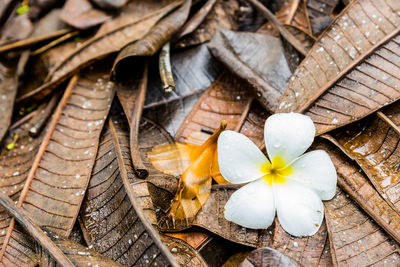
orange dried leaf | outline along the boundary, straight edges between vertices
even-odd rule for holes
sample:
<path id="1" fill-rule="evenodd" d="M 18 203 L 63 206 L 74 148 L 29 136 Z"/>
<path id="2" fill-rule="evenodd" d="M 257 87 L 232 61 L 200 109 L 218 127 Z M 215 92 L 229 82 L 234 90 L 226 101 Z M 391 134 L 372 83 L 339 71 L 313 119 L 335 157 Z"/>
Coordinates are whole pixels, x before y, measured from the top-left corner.
<path id="1" fill-rule="evenodd" d="M 222 121 L 220 126 L 201 146 L 192 146 L 193 149 L 187 154 L 191 161 L 189 167 L 185 170 L 180 179 L 178 192 L 173 200 L 169 216 L 170 216 L 178 220 L 193 217 L 196 215 L 208 198 L 211 192 L 212 176 L 213 172 L 219 175 L 217 179 L 221 182 L 221 178 L 226 183 L 220 175 L 219 172 L 217 157 L 217 141 L 220 134 L 226 127 L 226 121 Z"/>

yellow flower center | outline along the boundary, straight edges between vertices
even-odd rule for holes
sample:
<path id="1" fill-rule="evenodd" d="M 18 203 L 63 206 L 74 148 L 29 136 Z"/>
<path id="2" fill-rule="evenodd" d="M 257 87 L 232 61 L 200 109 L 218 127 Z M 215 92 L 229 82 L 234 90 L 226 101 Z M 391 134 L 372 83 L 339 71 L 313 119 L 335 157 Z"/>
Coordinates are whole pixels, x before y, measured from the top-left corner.
<path id="1" fill-rule="evenodd" d="M 286 182 L 286 177 L 290 175 L 292 172 L 292 167 L 290 166 L 286 166 L 286 164 L 284 160 L 279 156 L 275 156 L 272 160 L 272 162 L 267 162 L 261 166 L 261 170 L 265 175 L 263 176 L 264 180 L 268 182 L 271 186 L 272 184 L 273 183 L 282 183 Z"/>

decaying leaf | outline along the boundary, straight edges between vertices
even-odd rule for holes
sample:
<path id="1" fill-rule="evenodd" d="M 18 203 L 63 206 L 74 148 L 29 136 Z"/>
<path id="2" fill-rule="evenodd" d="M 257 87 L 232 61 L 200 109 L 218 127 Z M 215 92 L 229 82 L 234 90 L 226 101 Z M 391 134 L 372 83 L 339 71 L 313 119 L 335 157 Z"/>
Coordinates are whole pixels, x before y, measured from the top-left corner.
<path id="1" fill-rule="evenodd" d="M 316 266 L 314 267 L 323 266 L 332 266 L 332 262 L 330 260 L 330 254 L 327 253 L 329 248 L 328 235 L 325 222 L 324 221 L 317 233 L 312 236 L 308 237 L 295 237 L 285 232 L 286 231 L 282 228 L 277 219 L 275 219 L 275 224 L 274 241 L 272 247 L 279 251 L 285 255 L 290 257 L 299 263 L 303 266 Z M 324 257 L 325 254 L 328 254 L 328 257 Z"/>
<path id="2" fill-rule="evenodd" d="M 220 127 L 200 146 L 192 150 L 191 153 L 192 162 L 181 176 L 178 187 L 178 191 L 171 205 L 171 209 L 169 214 L 172 218 L 172 220 L 181 220 L 195 216 L 207 200 L 210 194 L 212 181 L 212 177 L 213 173 L 219 173 L 217 153 L 217 143 L 219 135 L 226 129 L 226 121 L 222 121 Z M 222 183 L 228 183 L 219 174 L 217 182 Z"/>
<path id="3" fill-rule="evenodd" d="M 117 75 L 126 75 L 127 71 L 132 65 L 131 61 L 135 61 L 136 56 L 153 56 L 164 44 L 168 42 L 184 23 L 188 17 L 191 5 L 191 0 L 186 0 L 183 5 L 156 24 L 143 38 L 136 42 L 129 42 L 119 53 L 114 63 L 112 71 L 112 76 L 114 80 L 117 80 Z"/>
<path id="4" fill-rule="evenodd" d="M 331 201 L 325 202 L 325 213 L 329 236 L 331 244 L 331 249 L 334 266 L 368 266 L 372 265 L 379 266 L 397 266 L 400 256 L 398 249 L 398 245 L 389 237 L 372 221 L 339 189 L 336 195 Z"/>
<path id="5" fill-rule="evenodd" d="M 238 26 L 238 13 L 240 12 L 239 7 L 239 1 L 235 0 L 217 0 L 210 11 L 204 19 L 204 21 L 191 33 L 185 36 L 180 40 L 178 40 L 177 47 L 185 47 L 192 46 L 206 42 L 212 39 L 217 29 L 221 29 L 236 30 Z"/>
<path id="6" fill-rule="evenodd" d="M 18 201 L 18 206 L 23 208 L 28 213 L 32 215 L 30 219 L 39 226 L 45 226 L 54 232 L 62 236 L 67 237 L 71 231 L 79 211 L 93 165 L 102 126 L 107 115 L 114 92 L 111 84 L 104 81 L 108 77 L 101 73 L 101 68 L 97 66 L 96 71 L 84 73 L 79 78 L 75 76 L 71 81 L 63 96 L 50 124 L 47 133 L 31 168 L 22 192 Z M 14 219 L 7 229 L 0 256 L 1 261 L 6 262 L 5 254 L 9 251 L 13 251 L 13 241 L 17 235 L 21 235 L 14 227 Z"/>
<path id="7" fill-rule="evenodd" d="M 212 188 L 211 194 L 207 201 L 197 215 L 193 218 L 173 221 L 170 217 L 160 221 L 161 225 L 160 226 L 163 231 L 171 232 L 180 231 L 195 226 L 203 228 L 209 231 L 233 242 L 234 242 L 252 247 L 266 247 L 272 245 L 273 232 L 273 225 L 268 229 L 255 230 L 242 227 L 226 220 L 223 214 L 224 207 L 233 192 L 237 189 L 237 185 L 217 185 Z"/>
<path id="8" fill-rule="evenodd" d="M 399 241 L 400 225 L 400 215 L 397 210 L 392 207 L 375 189 L 369 180 L 356 164 L 349 162 L 349 159 L 341 153 L 338 148 L 334 148 L 331 144 L 326 143 L 320 143 L 317 147 L 328 152 L 336 168 L 338 175 L 338 184 L 347 194 L 351 196 L 354 201 L 386 231 L 390 235 L 397 241 Z M 342 149 L 344 149 L 332 136 L 324 136 Z"/>
<path id="9" fill-rule="evenodd" d="M 377 1 L 357 0 L 352 2 L 328 29 L 315 44 L 309 54 L 297 69 L 290 80 L 287 90 L 281 99 L 277 111 L 281 112 L 287 112 L 291 111 L 304 112 L 312 118 L 317 127 L 317 135 L 357 120 L 398 99 L 399 73 L 399 45 L 398 36 L 400 21 L 400 4 L 396 1 Z"/>
<path id="10" fill-rule="evenodd" d="M 52 240 L 70 260 L 75 266 L 80 267 L 94 266 L 105 267 L 115 266 L 116 267 L 120 267 L 124 266 L 99 253 L 72 240 L 66 239 L 59 236 L 51 232 L 47 231 L 46 233 L 50 236 Z M 61 266 L 57 264 L 41 246 L 37 245 L 37 251 L 38 263 L 40 267 L 50 267 Z"/>
<path id="11" fill-rule="evenodd" d="M 319 36 L 324 30 L 332 21 L 335 16 L 333 12 L 335 8 L 340 2 L 340 0 L 306 0 L 307 6 L 307 10 L 311 21 L 312 31 L 315 36 Z"/>
<path id="12" fill-rule="evenodd" d="M 101 8 L 106 9 L 117 9 L 123 7 L 127 2 L 127 0 L 93 0 L 94 3 Z"/>
<path id="13" fill-rule="evenodd" d="M 112 20 L 102 26 L 105 30 L 99 29 L 100 33 L 86 41 L 65 56 L 63 60 L 57 63 L 51 70 L 46 78 L 46 82 L 33 90 L 19 97 L 20 101 L 28 98 L 34 96 L 41 98 L 45 95 L 49 94 L 53 89 L 63 81 L 86 66 L 101 58 L 103 58 L 112 53 L 118 52 L 123 47 L 127 44 L 143 37 L 162 17 L 179 4 L 179 2 L 174 2 L 170 4 L 143 16 L 140 14 L 130 19 L 118 19 Z"/>
<path id="14" fill-rule="evenodd" d="M 101 24 L 106 21 L 110 19 L 110 16 L 106 13 L 94 7 L 89 0 L 67 0 L 64 6 L 60 15 L 61 19 L 66 23 L 74 27 L 79 29 L 84 30 L 97 25 Z"/>
<path id="15" fill-rule="evenodd" d="M 225 30 L 220 30 L 215 36 L 212 41 L 208 46 L 215 57 L 225 64 L 225 66 L 239 77 L 245 80 L 256 89 L 258 98 L 265 108 L 270 111 L 274 111 L 278 101 L 284 91 L 291 72 L 285 58 L 281 41 L 274 37 L 268 35 L 253 33 L 244 33 Z"/>

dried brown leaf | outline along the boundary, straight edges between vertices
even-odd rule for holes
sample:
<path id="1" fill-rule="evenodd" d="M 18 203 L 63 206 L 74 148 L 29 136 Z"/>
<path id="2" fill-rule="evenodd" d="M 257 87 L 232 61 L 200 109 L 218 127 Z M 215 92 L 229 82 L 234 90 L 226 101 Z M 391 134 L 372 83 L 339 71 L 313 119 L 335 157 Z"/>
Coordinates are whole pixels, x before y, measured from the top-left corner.
<path id="1" fill-rule="evenodd" d="M 272 245 L 272 232 L 273 228 L 272 226 L 268 229 L 255 230 L 242 227 L 226 220 L 223 214 L 224 207 L 231 195 L 238 187 L 234 185 L 219 185 L 217 186 L 213 186 L 210 196 L 205 204 L 196 216 L 196 217 L 183 220 L 172 220 L 171 218 L 167 218 L 160 221 L 160 226 L 163 231 L 171 232 L 180 231 L 195 226 L 200 227 L 220 236 L 233 242 L 253 247 L 264 247 Z"/>
<path id="2" fill-rule="evenodd" d="M 336 196 L 328 202 L 325 202 L 325 213 L 329 236 L 331 244 L 331 250 L 334 266 L 368 266 L 372 265 L 379 266 L 397 266 L 400 256 L 396 242 L 389 237 L 355 204 L 338 188 Z"/>
<path id="3" fill-rule="evenodd" d="M 400 6 L 397 1 L 379 1 L 357 0 L 350 4 L 327 30 L 315 44 L 308 55 L 292 76 L 287 89 L 280 101 L 277 111 L 282 112 L 296 111 L 303 112 L 312 118 L 317 128 L 317 135 L 362 118 L 384 106 L 398 99 L 400 95 L 398 90 L 399 82 L 398 77 L 400 73 L 399 60 L 400 47 L 398 37 L 400 18 L 399 12 Z"/>
<path id="4" fill-rule="evenodd" d="M 18 201 L 18 206 L 31 215 L 30 219 L 39 226 L 45 226 L 54 232 L 67 238 L 72 229 L 82 201 L 93 165 L 102 126 L 107 115 L 114 92 L 111 84 L 103 81 L 107 78 L 99 65 L 96 70 L 83 73 L 79 78 L 75 76 L 71 81 L 54 114 L 43 142 L 29 172 L 28 177 Z M 13 253 L 15 245 L 13 241 L 19 234 L 14 227 L 14 220 L 12 220 L 7 230 L 0 256 L 1 261 L 5 262 L 7 253 Z"/>
<path id="5" fill-rule="evenodd" d="M 134 65 L 132 61 L 134 62 L 137 56 L 152 56 L 166 43 L 170 40 L 175 33 L 180 29 L 188 17 L 191 5 L 191 0 L 186 0 L 181 7 L 169 14 L 155 25 L 143 38 L 136 42 L 129 42 L 119 53 L 114 63 L 112 74 L 113 79 L 117 81 L 118 77 L 125 77 L 130 75 L 129 69 Z"/>
<path id="6" fill-rule="evenodd" d="M 89 0 L 67 0 L 61 12 L 60 16 L 63 21 L 68 24 L 78 29 L 84 30 L 89 28 L 103 23 L 111 18 L 106 12 L 97 9 L 93 6 Z"/>
<path id="7" fill-rule="evenodd" d="M 242 263 L 240 266 L 244 267 L 257 266 L 266 266 L 289 267 L 297 267 L 302 266 L 290 257 L 274 249 L 270 248 L 261 248 L 251 252 Z"/>
<path id="8" fill-rule="evenodd" d="M 332 266 L 332 262 L 329 260 L 331 255 L 327 253 L 329 246 L 328 239 L 328 235 L 325 222 L 323 222 L 320 228 L 317 233 L 312 236 L 306 237 L 295 237 L 285 232 L 285 231 L 279 223 L 277 219 L 275 219 L 275 230 L 274 234 L 272 248 L 276 249 L 285 255 L 290 257 L 299 263 L 303 266 L 327 266 L 325 267 Z M 328 254 L 328 257 L 323 255 Z"/>
<path id="9" fill-rule="evenodd" d="M 217 0 L 213 7 L 204 19 L 204 21 L 191 33 L 185 36 L 180 40 L 178 40 L 177 47 L 185 47 L 197 45 L 208 41 L 212 39 L 218 28 L 220 28 L 232 30 L 236 30 L 238 26 L 238 22 L 239 4 L 237 0 Z"/>
<path id="10" fill-rule="evenodd" d="M 82 228 L 86 241 L 90 247 L 108 257 L 117 261 L 125 266 L 148 265 L 156 263 L 164 266 L 167 262 L 160 253 L 156 245 L 151 239 L 146 229 L 133 206 L 125 189 L 118 161 L 117 150 L 118 146 L 114 143 L 117 137 L 120 147 L 126 153 L 128 142 L 126 129 L 118 129 L 115 122 L 119 123 L 120 119 L 114 115 L 108 122 L 103 133 L 92 175 L 88 188 L 85 201 L 80 212 Z M 124 167 L 130 176 L 134 177 L 132 167 L 129 156 L 129 160 Z M 146 183 L 141 183 L 142 190 L 146 190 Z M 110 130 L 113 123 L 114 131 Z"/>
<path id="11" fill-rule="evenodd" d="M 251 103 L 253 99 L 252 89 L 246 90 L 249 86 L 245 83 L 229 73 L 225 72 L 219 76 L 209 88 L 205 91 L 191 111 L 176 134 L 175 139 L 181 143 L 186 143 L 201 144 L 213 132 L 218 128 L 222 120 L 227 120 L 227 129 L 234 130 L 238 130 L 241 126 L 247 115 Z"/>
<path id="12" fill-rule="evenodd" d="M 174 2 L 171 4 L 155 10 L 149 14 L 144 15 L 140 14 L 127 19 L 129 15 L 125 15 L 119 19 L 119 17 L 104 24 L 97 35 L 86 41 L 69 53 L 63 56 L 63 60 L 57 63 L 51 70 L 47 76 L 45 83 L 31 91 L 19 97 L 19 101 L 27 99 L 33 96 L 40 98 L 48 94 L 57 86 L 66 79 L 81 69 L 99 59 L 103 58 L 112 53 L 118 52 L 123 47 L 129 43 L 141 38 L 167 13 L 179 4 L 179 2 Z M 133 14 L 137 14 L 135 10 Z"/>
<path id="13" fill-rule="evenodd" d="M 400 136 L 388 123 L 377 117 L 373 117 L 360 121 L 357 125 L 353 125 L 334 135 L 330 139 L 351 158 L 355 160 L 366 174 L 367 178 L 362 173 L 356 173 L 357 169 L 349 164 L 345 165 L 346 160 L 339 157 L 337 152 L 332 157 L 341 168 L 337 167 L 343 178 L 352 189 L 358 193 L 362 198 L 357 201 L 357 197 L 352 195 L 357 202 L 364 202 L 359 204 L 362 207 L 398 242 L 400 238 L 399 232 L 400 222 L 400 207 L 398 203 L 400 196 L 398 189 L 400 185 L 400 179 L 398 168 L 398 143 Z M 399 105 L 395 104 L 395 106 L 389 106 L 385 111 L 395 124 L 399 124 Z M 375 187 L 376 191 L 372 188 Z"/>
<path id="14" fill-rule="evenodd" d="M 0 186 L 1 192 L 7 195 L 15 201 L 17 201 L 23 188 L 30 169 L 37 153 L 44 136 L 43 132 L 38 138 L 32 138 L 28 135 L 29 125 L 29 121 L 12 131 L 20 136 L 16 143 L 14 148 L 10 150 L 4 149 L 0 155 Z M 4 251 L 3 262 L 6 265 L 11 264 L 22 266 L 36 261 L 34 241 L 29 235 L 26 235 L 24 231 L 17 224 L 16 227 L 18 232 L 12 236 L 10 241 L 14 246 L 13 250 Z M 0 245 L 3 246 L 7 230 L 11 221 L 11 216 L 1 207 L 0 214 Z M 13 142 L 13 137 L 7 137 L 4 141 L 5 144 L 9 144 Z"/>
<path id="15" fill-rule="evenodd" d="M 253 33 L 244 33 L 225 30 L 220 30 L 215 36 L 208 46 L 214 56 L 222 62 L 231 71 L 239 77 L 246 81 L 256 89 L 259 101 L 270 111 L 274 111 L 278 101 L 284 91 L 291 72 L 285 58 L 283 47 L 279 39 L 268 35 Z"/>
<path id="16" fill-rule="evenodd" d="M 47 233 L 55 244 L 70 260 L 75 266 L 80 267 L 94 266 L 105 267 L 115 266 L 116 267 L 120 267 L 124 266 L 95 251 L 76 242 L 75 241 L 63 238 L 51 232 L 46 231 Z M 62 266 L 57 264 L 42 247 L 37 245 L 38 263 L 40 267 L 52 266 L 50 267 Z"/>
<path id="17" fill-rule="evenodd" d="M 18 78 L 16 72 L 16 67 L 9 66 L 4 62 L 0 62 L 0 141 L 2 140 L 8 129 L 10 125 L 13 112 L 14 103 L 17 91 L 18 82 Z"/>

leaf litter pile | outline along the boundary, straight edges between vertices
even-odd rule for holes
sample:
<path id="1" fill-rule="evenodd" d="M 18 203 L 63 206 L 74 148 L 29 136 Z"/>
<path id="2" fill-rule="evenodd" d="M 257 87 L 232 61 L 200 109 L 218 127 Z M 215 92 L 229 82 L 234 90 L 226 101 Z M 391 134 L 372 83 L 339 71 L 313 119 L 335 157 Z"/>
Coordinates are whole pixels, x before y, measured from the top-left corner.
<path id="1" fill-rule="evenodd" d="M 400 1 L 396 0 L 142 0 L 1 0 L 0 5 L 0 266 L 305 266 L 400 266 L 400 107 L 397 101 L 400 97 Z M 224 205 L 239 187 L 226 181 L 219 172 L 217 146 L 218 135 L 226 129 L 237 131 L 247 136 L 264 150 L 264 122 L 272 113 L 299 112 L 309 116 L 315 124 L 317 138 L 311 149 L 323 149 L 329 153 L 338 174 L 338 187 L 334 199 L 324 202 L 325 219 L 318 232 L 311 237 L 294 237 L 285 232 L 277 219 L 269 229 L 255 230 L 242 227 L 224 219 Z"/>

